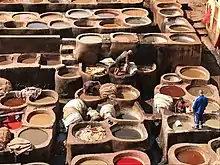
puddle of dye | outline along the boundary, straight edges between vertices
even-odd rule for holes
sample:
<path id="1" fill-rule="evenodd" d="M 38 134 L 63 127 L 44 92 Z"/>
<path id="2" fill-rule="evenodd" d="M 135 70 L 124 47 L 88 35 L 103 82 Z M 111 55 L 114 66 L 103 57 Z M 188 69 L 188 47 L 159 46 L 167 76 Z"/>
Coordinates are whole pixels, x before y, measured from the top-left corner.
<path id="1" fill-rule="evenodd" d="M 190 150 L 188 150 L 180 152 L 177 156 L 177 158 L 180 162 L 185 163 L 192 165 L 196 165 L 204 163 L 205 161 L 203 157 L 199 152 Z"/>
<path id="2" fill-rule="evenodd" d="M 77 75 L 78 74 L 71 72 L 67 72 L 69 73 L 62 74 L 62 77 L 73 77 Z"/>
<path id="3" fill-rule="evenodd" d="M 192 128 L 192 125 L 190 123 L 186 122 L 181 122 L 182 126 L 178 126 L 178 128 L 175 123 L 173 124 L 172 129 L 176 131 L 179 131 L 188 130 Z"/>
<path id="4" fill-rule="evenodd" d="M 52 97 L 48 96 L 42 96 L 38 98 L 36 98 L 38 99 L 33 102 L 35 103 L 44 103 L 53 102 L 56 100 Z"/>
<path id="5" fill-rule="evenodd" d="M 80 40 L 81 42 L 90 44 L 93 43 L 101 43 L 102 42 L 102 38 L 98 36 L 84 36 L 80 38 Z"/>
<path id="6" fill-rule="evenodd" d="M 106 18 L 112 17 L 110 18 L 117 16 L 115 14 L 106 12 L 107 13 L 103 13 L 97 14 L 97 16 L 102 17 L 108 17 Z"/>
<path id="7" fill-rule="evenodd" d="M 124 92 L 119 93 L 118 98 L 131 100 L 135 98 L 134 94 L 132 92 L 126 91 L 122 91 Z"/>
<path id="8" fill-rule="evenodd" d="M 134 129 L 130 128 L 121 128 L 113 132 L 113 135 L 118 138 L 125 139 L 140 139 L 141 137 L 140 133 Z"/>
<path id="9" fill-rule="evenodd" d="M 212 90 L 207 86 L 193 86 L 189 88 L 188 91 L 191 95 L 195 96 L 199 96 L 199 90 L 203 90 L 204 95 L 209 97 L 210 96 L 214 95 L 213 94 Z"/>
<path id="10" fill-rule="evenodd" d="M 66 28 L 70 27 L 70 24 L 66 22 L 59 21 L 57 22 L 52 23 L 51 27 L 56 28 Z"/>
<path id="11" fill-rule="evenodd" d="M 120 42 L 124 41 L 122 42 L 133 42 L 137 41 L 137 38 L 135 36 L 127 34 L 122 34 L 118 35 L 115 35 L 114 38 L 116 41 Z"/>
<path id="12" fill-rule="evenodd" d="M 46 114 L 36 114 L 31 117 L 29 121 L 30 124 L 39 125 L 47 125 L 52 124 L 52 121 L 53 119 L 51 115 L 44 113 Z"/>
<path id="13" fill-rule="evenodd" d="M 35 20 L 38 18 L 34 15 L 30 14 L 18 14 L 12 17 L 17 21 L 26 21 L 24 22 L 28 21 Z"/>
<path id="14" fill-rule="evenodd" d="M 104 27 L 119 27 L 119 25 L 114 23 L 110 24 L 112 23 L 108 23 L 101 25 Z"/>
<path id="15" fill-rule="evenodd" d="M 17 129 L 22 127 L 22 122 L 21 121 L 17 121 L 11 122 L 7 119 L 3 121 L 3 126 L 13 130 Z"/>
<path id="16" fill-rule="evenodd" d="M 91 14 L 85 11 L 73 11 L 75 12 L 71 12 L 70 15 L 72 17 L 76 18 L 80 18 L 89 17 L 90 15 Z"/>
<path id="17" fill-rule="evenodd" d="M 127 23 L 132 24 L 146 24 L 146 21 L 142 20 L 144 19 L 140 19 L 136 18 L 138 19 L 133 18 L 131 19 L 127 19 Z"/>
<path id="18" fill-rule="evenodd" d="M 84 161 L 78 164 L 81 165 L 106 165 L 108 164 L 103 161 L 99 160 L 88 160 Z"/>
<path id="19" fill-rule="evenodd" d="M 182 71 L 181 74 L 188 77 L 193 78 L 206 78 L 206 77 L 204 73 L 198 70 L 194 69 L 186 69 Z"/>
<path id="20" fill-rule="evenodd" d="M 120 159 L 114 164 L 117 165 L 143 165 L 141 162 L 134 158 L 125 157 Z"/>
<path id="21" fill-rule="evenodd" d="M 48 134 L 42 130 L 38 129 L 29 129 L 22 131 L 19 135 L 19 137 L 23 138 L 30 141 L 33 145 L 38 145 L 44 143 L 48 138 Z"/>
<path id="22" fill-rule="evenodd" d="M 185 94 L 184 90 L 179 87 L 175 86 L 165 86 L 160 89 L 161 94 L 163 94 L 173 97 L 180 97 L 185 95 Z"/>
<path id="23" fill-rule="evenodd" d="M 24 104 L 25 104 L 26 101 L 22 98 L 10 98 L 8 99 L 2 104 L 9 107 L 13 107 L 20 106 Z"/>
<path id="24" fill-rule="evenodd" d="M 48 28 L 46 24 L 42 23 L 30 23 L 30 25 L 29 23 L 27 27 L 30 28 L 40 29 L 43 28 Z"/>
<path id="25" fill-rule="evenodd" d="M 22 63 L 31 64 L 29 63 L 33 63 L 37 60 L 34 58 L 26 58 L 28 59 L 24 59 L 20 62 Z"/>
<path id="26" fill-rule="evenodd" d="M 220 120 L 216 119 L 210 119 L 206 121 L 205 122 L 204 124 L 209 127 L 216 129 L 220 129 Z"/>
<path id="27" fill-rule="evenodd" d="M 121 115 L 117 116 L 118 119 L 122 119 L 135 120 L 139 120 L 137 118 L 129 114 L 119 114 Z"/>
<path id="28" fill-rule="evenodd" d="M 123 15 L 124 14 L 131 16 L 140 16 L 141 17 L 146 16 L 146 12 L 144 11 L 134 9 L 131 9 L 123 11 Z"/>
<path id="29" fill-rule="evenodd" d="M 100 96 L 96 96 L 86 95 L 84 93 L 80 95 L 80 98 L 84 100 L 94 100 L 101 99 L 101 97 Z"/>

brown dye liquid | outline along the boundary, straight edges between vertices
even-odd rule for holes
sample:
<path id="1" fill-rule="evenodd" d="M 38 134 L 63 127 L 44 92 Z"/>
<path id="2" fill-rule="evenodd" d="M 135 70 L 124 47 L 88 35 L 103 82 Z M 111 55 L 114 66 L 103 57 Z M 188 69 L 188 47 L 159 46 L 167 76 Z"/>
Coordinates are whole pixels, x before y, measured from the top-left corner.
<path id="1" fill-rule="evenodd" d="M 80 41 L 84 43 L 101 43 L 102 42 L 102 38 L 98 36 L 84 36 L 80 38 Z"/>
<path id="2" fill-rule="evenodd" d="M 191 78 L 206 78 L 205 74 L 198 70 L 194 69 L 185 69 L 187 70 L 182 70 L 184 71 L 180 73 L 183 75 Z"/>
<path id="3" fill-rule="evenodd" d="M 134 129 L 130 128 L 122 128 L 120 129 L 119 129 L 113 132 L 113 135 L 118 138 L 125 139 L 140 139 L 141 137 L 140 133 Z"/>
<path id="4" fill-rule="evenodd" d="M 220 129 L 220 120 L 216 119 L 210 119 L 206 121 L 205 122 L 204 124 L 209 127 L 216 129 Z"/>
<path id="5" fill-rule="evenodd" d="M 180 152 L 177 156 L 177 158 L 180 162 L 185 163 L 192 165 L 196 165 L 204 163 L 205 161 L 203 157 L 199 152 L 191 150 L 187 150 Z"/>
<path id="6" fill-rule="evenodd" d="M 51 115 L 44 113 L 46 114 L 36 114 L 31 117 L 29 121 L 30 124 L 39 125 L 47 125 L 52 124 L 52 121 L 53 119 Z"/>
<path id="7" fill-rule="evenodd" d="M 72 73 L 70 72 L 68 73 L 62 74 L 62 77 L 72 77 L 76 76 L 76 73 Z"/>
<path id="8" fill-rule="evenodd" d="M 127 34 L 123 34 L 119 35 L 115 35 L 114 38 L 116 41 L 121 42 L 133 42 L 137 41 L 137 38 L 135 36 Z"/>
<path id="9" fill-rule="evenodd" d="M 119 27 L 119 25 L 117 24 L 111 23 L 113 24 L 110 23 L 106 24 L 108 23 L 104 24 L 101 26 L 106 27 Z"/>
<path id="10" fill-rule="evenodd" d="M 42 96 L 38 98 L 36 98 L 38 99 L 33 102 L 35 103 L 44 103 L 53 102 L 56 100 L 52 97 L 48 96 Z"/>
<path id="11" fill-rule="evenodd" d="M 103 161 L 99 160 L 87 160 L 85 161 L 84 161 L 78 164 L 79 165 L 106 165 L 108 164 Z"/>
<path id="12" fill-rule="evenodd" d="M 212 90 L 207 86 L 192 86 L 192 87 L 188 89 L 188 91 L 191 95 L 195 96 L 199 96 L 199 90 L 203 90 L 204 95 L 209 97 L 210 96 L 214 95 L 213 94 Z"/>
<path id="13" fill-rule="evenodd" d="M 133 19 L 129 19 L 128 18 L 127 23 L 132 24 L 145 24 L 147 22 L 145 21 L 140 19 L 132 18 Z"/>
<path id="14" fill-rule="evenodd" d="M 181 122 L 182 126 L 178 126 L 178 127 L 174 124 L 173 123 L 172 129 L 176 131 L 179 131 L 188 130 L 192 128 L 192 125 L 190 123 L 186 122 Z"/>
<path id="15" fill-rule="evenodd" d="M 0 65 L 7 65 L 11 63 L 12 63 L 12 62 L 8 60 L 3 60 L 5 61 L 0 61 Z"/>
<path id="16" fill-rule="evenodd" d="M 121 119 L 134 120 L 139 120 L 137 118 L 129 114 L 121 114 L 117 116 L 117 119 Z"/>
<path id="17" fill-rule="evenodd" d="M 123 15 L 124 14 L 132 16 L 140 16 L 141 17 L 146 16 L 146 12 L 144 11 L 132 9 L 127 10 L 123 11 Z"/>
<path id="18" fill-rule="evenodd" d="M 175 86 L 165 86 L 160 89 L 161 94 L 170 95 L 168 96 L 175 97 L 180 97 L 185 95 L 185 93 L 183 89 L 179 87 Z"/>
<path id="19" fill-rule="evenodd" d="M 26 58 L 28 59 L 24 59 L 20 62 L 28 64 L 33 63 L 37 60 L 34 58 Z"/>
<path id="20" fill-rule="evenodd" d="M 90 3 L 92 1 L 90 0 L 75 0 L 75 3 Z"/>
<path id="21" fill-rule="evenodd" d="M 29 23 L 27 27 L 30 28 L 40 29 L 43 28 L 48 28 L 46 24 L 42 23 L 30 23 L 30 25 Z"/>
<path id="22" fill-rule="evenodd" d="M 132 99 L 136 98 L 135 97 L 133 93 L 128 91 L 125 91 L 121 92 L 118 96 L 118 98 L 131 100 Z"/>
<path id="23" fill-rule="evenodd" d="M 60 22 L 62 21 L 58 22 L 54 22 L 51 26 L 55 28 L 67 28 L 71 26 L 67 23 L 65 22 Z"/>
<path id="24" fill-rule="evenodd" d="M 28 21 L 35 20 L 38 18 L 34 15 L 30 14 L 19 14 L 12 17 L 17 21 Z"/>
<path id="25" fill-rule="evenodd" d="M 101 14 L 97 14 L 97 16 L 102 17 L 108 17 L 106 18 L 111 17 L 115 17 L 116 15 L 112 13 L 99 13 Z"/>
<path id="26" fill-rule="evenodd" d="M 80 95 L 81 100 L 82 99 L 89 100 L 94 100 L 102 98 L 100 96 L 96 96 L 86 95 L 84 93 Z"/>
<path id="27" fill-rule="evenodd" d="M 22 98 L 10 98 L 6 100 L 3 104 L 3 105 L 11 107 L 21 106 L 21 105 L 25 104 L 26 101 Z"/>
<path id="28" fill-rule="evenodd" d="M 62 16 L 54 14 L 50 14 L 52 15 L 47 15 L 42 17 L 43 20 L 51 22 L 50 21 L 61 19 L 64 18 Z"/>
<path id="29" fill-rule="evenodd" d="M 60 64 L 60 61 L 56 60 L 47 60 L 47 64 L 48 66 L 52 65 L 56 65 Z"/>
<path id="30" fill-rule="evenodd" d="M 42 130 L 38 129 L 29 129 L 22 131 L 19 135 L 19 137 L 23 138 L 30 141 L 33 145 L 38 145 L 44 143 L 48 138 L 48 134 Z"/>

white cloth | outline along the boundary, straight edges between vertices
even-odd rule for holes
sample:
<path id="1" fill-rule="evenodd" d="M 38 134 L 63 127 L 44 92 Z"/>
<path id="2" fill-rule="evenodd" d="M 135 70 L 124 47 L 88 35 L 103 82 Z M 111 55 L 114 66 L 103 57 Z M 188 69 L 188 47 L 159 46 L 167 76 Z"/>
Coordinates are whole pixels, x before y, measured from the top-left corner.
<path id="1" fill-rule="evenodd" d="M 70 100 L 63 108 L 63 112 L 66 108 L 71 108 L 72 107 L 79 111 L 81 113 L 79 114 L 84 114 L 84 113 L 87 109 L 87 108 L 84 102 L 80 99 L 72 99 L 74 100 Z"/>
<path id="2" fill-rule="evenodd" d="M 100 110 L 100 116 L 104 118 L 105 119 L 106 119 L 111 116 L 115 117 L 115 110 L 114 105 L 110 104 L 106 104 L 102 106 Z"/>
<path id="3" fill-rule="evenodd" d="M 159 93 L 155 95 L 154 98 L 154 106 L 157 110 L 158 114 L 160 111 L 158 111 L 162 108 L 167 109 L 169 110 L 173 104 L 173 100 L 172 97 L 166 95 L 160 94 Z"/>
<path id="4" fill-rule="evenodd" d="M 64 125 L 66 129 L 67 129 L 70 124 L 77 123 L 83 120 L 82 115 L 81 117 L 80 113 L 76 113 L 78 112 L 74 113 L 70 113 L 65 119 L 62 119 Z"/>

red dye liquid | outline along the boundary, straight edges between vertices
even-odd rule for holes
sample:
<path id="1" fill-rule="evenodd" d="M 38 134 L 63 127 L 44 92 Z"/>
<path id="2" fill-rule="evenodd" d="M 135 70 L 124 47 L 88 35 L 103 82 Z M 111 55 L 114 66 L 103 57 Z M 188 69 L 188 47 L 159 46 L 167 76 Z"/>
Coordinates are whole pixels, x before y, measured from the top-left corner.
<path id="1" fill-rule="evenodd" d="M 170 95 L 168 96 L 175 97 L 180 97 L 185 95 L 185 94 L 184 90 L 179 87 L 175 86 L 165 86 L 160 89 L 161 94 Z"/>
<path id="2" fill-rule="evenodd" d="M 136 159 L 132 158 L 122 158 L 118 160 L 115 165 L 143 165 L 141 162 Z"/>
<path id="3" fill-rule="evenodd" d="M 20 121 L 9 121 L 9 119 L 7 119 L 3 121 L 3 126 L 13 130 L 20 128 L 22 126 L 22 122 Z"/>

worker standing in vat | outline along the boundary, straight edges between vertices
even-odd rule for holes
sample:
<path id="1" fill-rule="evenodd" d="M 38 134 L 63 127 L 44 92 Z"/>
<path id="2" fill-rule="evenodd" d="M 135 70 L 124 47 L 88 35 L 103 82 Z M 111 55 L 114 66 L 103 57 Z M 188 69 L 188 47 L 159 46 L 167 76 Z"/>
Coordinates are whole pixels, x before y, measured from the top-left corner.
<path id="1" fill-rule="evenodd" d="M 205 109 L 208 104 L 208 100 L 207 97 L 204 96 L 203 91 L 204 90 L 199 90 L 199 95 L 195 100 L 193 104 L 193 108 L 194 114 L 195 123 L 194 128 L 197 129 L 202 129 L 203 115 Z"/>

